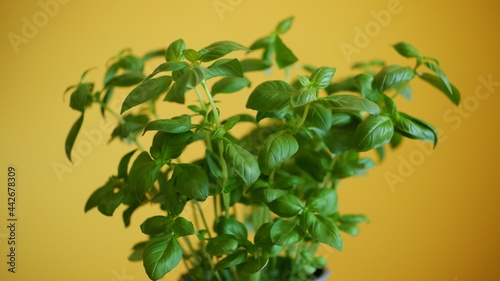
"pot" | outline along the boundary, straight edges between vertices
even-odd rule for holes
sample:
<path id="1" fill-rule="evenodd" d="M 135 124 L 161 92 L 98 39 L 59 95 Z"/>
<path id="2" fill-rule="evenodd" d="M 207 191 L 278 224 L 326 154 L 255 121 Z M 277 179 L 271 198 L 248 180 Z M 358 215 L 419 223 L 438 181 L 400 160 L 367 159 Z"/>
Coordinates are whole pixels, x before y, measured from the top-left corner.
<path id="1" fill-rule="evenodd" d="M 327 281 L 331 274 L 331 271 L 327 268 L 325 268 L 321 270 L 317 270 L 320 272 L 319 274 L 314 281 Z M 315 275 L 317 274 L 316 272 Z"/>

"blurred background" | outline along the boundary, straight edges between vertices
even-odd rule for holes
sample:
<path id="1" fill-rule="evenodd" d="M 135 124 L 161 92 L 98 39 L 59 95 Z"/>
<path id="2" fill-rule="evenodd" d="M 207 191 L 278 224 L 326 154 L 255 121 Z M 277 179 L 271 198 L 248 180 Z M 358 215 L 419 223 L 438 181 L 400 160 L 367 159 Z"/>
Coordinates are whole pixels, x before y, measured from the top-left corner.
<path id="1" fill-rule="evenodd" d="M 500 99 L 500 72 L 499 3 L 488 0 L 465 1 L 398 0 L 332 1 L 234 0 L 134 1 L 25 0 L 0 2 L 0 59 L 1 63 L 0 142 L 0 280 L 36 280 L 111 281 L 148 280 L 141 264 L 127 261 L 132 245 L 145 239 L 138 226 L 153 210 L 142 210 L 133 216 L 130 228 L 123 227 L 120 208 L 114 218 L 104 217 L 95 210 L 84 215 L 83 208 L 89 195 L 115 172 L 118 158 L 130 150 L 124 145 L 106 145 L 113 125 L 99 120 L 96 106 L 87 114 L 82 128 L 87 134 L 81 134 L 76 142 L 79 152 L 72 164 L 65 159 L 64 144 L 67 133 L 79 115 L 68 107 L 69 98 L 62 99 L 67 86 L 77 83 L 83 71 L 91 67 L 98 67 L 88 75 L 90 80 L 101 81 L 106 61 L 124 48 L 131 48 L 138 54 L 163 47 L 182 37 L 191 48 L 198 49 L 218 40 L 231 40 L 247 45 L 270 32 L 280 20 L 294 15 L 295 23 L 283 39 L 303 63 L 337 67 L 336 80 L 352 72 L 351 66 L 354 61 L 382 58 L 389 63 L 414 63 L 399 56 L 390 46 L 400 41 L 409 42 L 426 55 L 437 57 L 449 78 L 462 93 L 462 104 L 456 108 L 439 92 L 420 81 L 413 84 L 413 101 L 399 100 L 400 110 L 428 121 L 439 129 L 441 140 L 435 151 L 420 142 L 406 141 L 398 150 L 388 153 L 385 161 L 365 177 L 346 180 L 340 187 L 340 209 L 345 213 L 365 213 L 371 218 L 371 223 L 362 225 L 360 236 L 353 238 L 344 235 L 345 247 L 341 253 L 324 249 L 332 272 L 331 280 L 486 281 L 500 279 L 500 182 L 497 163 L 500 126 L 496 116 Z M 16 230 L 17 254 L 16 273 L 8 273 L 8 230 L 7 178 L 9 165 L 14 165 L 17 173 Z M 222 110 L 228 117 L 237 104 L 243 105 L 245 97 L 227 96 L 231 104 Z M 163 280 L 177 280 L 182 268 L 166 276 Z"/>

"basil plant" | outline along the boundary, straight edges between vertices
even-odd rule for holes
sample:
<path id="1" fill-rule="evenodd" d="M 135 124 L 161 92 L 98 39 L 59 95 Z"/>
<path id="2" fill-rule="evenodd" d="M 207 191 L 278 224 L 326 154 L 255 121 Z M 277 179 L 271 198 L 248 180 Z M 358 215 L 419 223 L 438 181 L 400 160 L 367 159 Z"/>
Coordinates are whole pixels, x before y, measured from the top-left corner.
<path id="1" fill-rule="evenodd" d="M 294 18 L 288 18 L 279 23 L 274 31 L 247 46 L 231 41 L 219 41 L 200 49 L 190 49 L 181 38 L 172 42 L 168 47 L 138 56 L 128 49 L 111 58 L 107 65 L 102 83 L 88 82 L 86 70 L 77 84 L 69 87 L 71 108 L 79 112 L 80 116 L 71 128 L 65 143 L 66 156 L 71 160 L 72 150 L 88 109 L 94 105 L 103 118 L 117 119 L 109 140 L 128 143 L 132 148 L 116 161 L 118 170 L 89 196 L 85 206 L 85 213 L 95 208 L 105 216 L 112 216 L 120 209 L 125 226 L 130 226 L 133 213 L 143 206 L 156 206 L 157 214 L 139 223 L 145 240 L 134 245 L 129 260 L 142 262 L 150 280 L 159 280 L 182 263 L 186 270 L 181 280 L 212 281 L 281 280 L 312 280 L 327 265 L 327 257 L 317 255 L 319 247 L 330 247 L 340 251 L 343 247 L 342 235 L 357 236 L 360 230 L 359 224 L 369 220 L 363 215 L 342 213 L 338 206 L 338 186 L 343 179 L 363 175 L 384 157 L 386 150 L 398 147 L 404 137 L 429 142 L 436 146 L 438 134 L 432 125 L 397 108 L 395 98 L 411 99 L 410 82 L 420 79 L 435 87 L 455 104 L 459 103 L 460 95 L 442 70 L 437 59 L 422 54 L 410 44 L 402 42 L 393 46 L 396 52 L 409 59 L 411 66 L 386 64 L 380 59 L 353 65 L 353 74 L 335 80 L 336 69 L 330 66 L 314 66 L 298 63 L 298 59 L 282 39 L 291 26 Z M 246 95 L 240 115 L 229 116 L 218 108 L 227 94 Z M 252 81 L 254 71 L 268 74 L 272 71 L 283 71 L 283 80 Z M 185 105 L 184 114 L 167 118 L 166 105 Z M 128 88 L 129 94 L 120 100 L 114 92 Z M 198 156 L 194 162 L 180 160 L 188 153 Z M 113 108 L 112 104 L 120 104 L 122 108 Z"/>

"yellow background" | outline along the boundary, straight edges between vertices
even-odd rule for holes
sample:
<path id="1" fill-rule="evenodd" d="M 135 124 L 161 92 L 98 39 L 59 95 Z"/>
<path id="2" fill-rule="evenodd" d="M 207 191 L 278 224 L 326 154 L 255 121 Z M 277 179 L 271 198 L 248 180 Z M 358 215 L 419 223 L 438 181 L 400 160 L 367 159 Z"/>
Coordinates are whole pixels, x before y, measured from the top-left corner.
<path id="1" fill-rule="evenodd" d="M 133 244 L 144 239 L 138 227 L 150 210 L 137 212 L 129 229 L 123 227 L 120 208 L 113 218 L 104 217 L 94 210 L 84 215 L 83 207 L 87 197 L 115 171 L 117 158 L 129 150 L 124 146 L 106 146 L 107 138 L 96 142 L 76 166 L 68 166 L 64 153 L 64 142 L 69 129 L 78 116 L 61 97 L 66 87 L 77 82 L 83 70 L 95 66 L 100 67 L 89 75 L 89 79 L 101 79 L 106 60 L 127 46 L 139 53 L 162 47 L 181 37 L 196 50 L 217 40 L 232 40 L 248 45 L 257 37 L 268 34 L 278 21 L 293 15 L 295 22 L 290 32 L 283 37 L 302 62 L 337 67 L 336 80 L 349 73 L 351 63 L 341 50 L 341 43 L 355 45 L 356 28 L 363 30 L 368 26 L 377 24 L 375 15 L 392 3 L 399 4 L 399 10 L 379 29 L 373 29 L 368 41 L 351 58 L 358 61 L 379 57 L 389 62 L 406 63 L 389 46 L 399 41 L 409 41 L 425 54 L 439 58 L 442 67 L 461 92 L 463 103 L 459 113 L 444 96 L 422 82 L 414 83 L 414 100 L 410 103 L 400 99 L 400 110 L 422 118 L 440 128 L 443 139 L 435 151 L 430 152 L 412 141 L 405 141 L 401 148 L 388 154 L 386 161 L 364 178 L 346 180 L 341 186 L 340 207 L 343 212 L 364 213 L 370 216 L 371 222 L 362 226 L 361 234 L 355 238 L 344 236 L 345 246 L 343 253 L 328 252 L 328 263 L 333 272 L 331 280 L 346 281 L 372 280 L 441 281 L 475 281 L 500 280 L 500 184 L 498 166 L 499 153 L 498 82 L 489 88 L 480 88 L 482 78 L 500 82 L 499 4 L 490 0 L 461 1 L 401 0 L 354 1 L 210 0 L 161 1 L 157 0 L 133 1 L 129 0 L 95 1 L 66 0 L 57 5 L 58 10 L 44 20 L 42 7 L 38 1 L 0 1 L 0 105 L 0 280 L 67 280 L 78 281 L 147 280 L 141 263 L 130 263 L 126 259 Z M 18 261 L 16 274 L 7 273 L 6 254 L 7 222 L 6 177 L 8 165 L 16 165 L 18 187 Z M 93 108 L 82 126 L 89 132 L 108 131 L 97 119 L 97 109 Z M 21 45 L 11 43 L 12 34 L 23 36 L 24 19 L 39 22 Z M 69 171 L 59 176 L 53 167 L 58 164 L 67 166 Z M 217 11 L 213 3 L 231 5 L 228 11 Z M 387 175 L 397 175 L 402 182 L 390 184 Z M 181 271 L 177 270 L 164 280 L 174 280 Z M 242 98 L 229 98 L 232 102 L 242 104 Z M 77 145 L 85 139 L 80 135 Z"/>

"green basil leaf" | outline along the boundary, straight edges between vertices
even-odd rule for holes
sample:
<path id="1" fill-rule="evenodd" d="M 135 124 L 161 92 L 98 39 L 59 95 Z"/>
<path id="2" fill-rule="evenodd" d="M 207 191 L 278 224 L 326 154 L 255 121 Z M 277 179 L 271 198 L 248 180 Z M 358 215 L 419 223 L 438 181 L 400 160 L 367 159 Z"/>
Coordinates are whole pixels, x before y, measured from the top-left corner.
<path id="1" fill-rule="evenodd" d="M 126 72 L 126 73 L 116 76 L 112 78 L 105 84 L 105 88 L 114 87 L 126 87 L 138 84 L 138 83 L 142 82 L 145 77 L 143 73 L 141 72 Z"/>
<path id="2" fill-rule="evenodd" d="M 125 122 L 120 124 L 113 130 L 112 135 L 112 139 L 118 137 L 123 140 L 132 137 L 137 136 L 143 129 L 146 124 L 149 120 L 148 116 L 143 114 L 139 115 L 128 114 L 122 118 Z"/>
<path id="3" fill-rule="evenodd" d="M 339 126 L 332 126 L 329 134 L 325 138 L 325 144 L 329 147 L 330 151 L 336 154 L 339 154 L 346 151 L 352 150 L 356 150 L 356 142 L 355 144 L 356 131 L 357 125 L 360 123 L 356 120 L 352 120 L 351 122 L 345 125 Z"/>
<path id="4" fill-rule="evenodd" d="M 404 82 L 409 81 L 415 77 L 415 71 L 409 67 L 404 67 L 396 65 L 390 65 L 384 67 L 380 72 L 375 75 L 374 80 L 374 85 L 380 94 L 381 93 L 390 88 Z"/>
<path id="5" fill-rule="evenodd" d="M 305 233 L 295 222 L 278 219 L 272 226 L 270 231 L 270 235 L 273 243 L 283 246 L 291 245 L 299 242 L 303 240 Z"/>
<path id="6" fill-rule="evenodd" d="M 357 225 L 353 224 L 342 224 L 339 226 L 339 230 L 344 232 L 353 237 L 358 235 L 360 231 L 360 229 Z"/>
<path id="7" fill-rule="evenodd" d="M 142 232 L 147 235 L 151 235 L 154 236 L 159 234 L 163 232 L 172 232 L 171 227 L 173 222 L 172 218 L 164 216 L 154 216 L 147 219 L 142 223 L 140 227 Z"/>
<path id="8" fill-rule="evenodd" d="M 203 62 L 206 62 L 218 59 L 230 53 L 231 52 L 240 50 L 249 51 L 250 49 L 238 43 L 230 41 L 219 41 L 221 42 L 216 42 L 204 48 L 204 49 L 208 51 L 208 52 L 201 56 L 200 60 Z"/>
<path id="9" fill-rule="evenodd" d="M 453 91 L 450 83 L 446 75 L 442 69 L 436 64 L 427 61 L 423 63 L 425 64 L 424 65 L 437 75 L 442 81 L 446 87 L 449 93 L 453 93 Z"/>
<path id="10" fill-rule="evenodd" d="M 237 239 L 241 241 L 246 241 L 247 239 L 248 234 L 246 226 L 242 223 L 232 218 L 230 218 L 220 217 L 218 221 L 215 226 L 215 229 L 218 234 L 225 234 L 233 236 Z"/>
<path id="11" fill-rule="evenodd" d="M 192 223 L 186 219 L 181 217 L 179 217 L 174 220 L 172 227 L 172 229 L 176 237 L 180 237 L 184 236 L 193 235 L 195 232 L 194 227 Z"/>
<path id="12" fill-rule="evenodd" d="M 338 220 L 339 222 L 349 224 L 357 224 L 363 222 L 369 222 L 369 218 L 367 216 L 363 215 L 343 215 L 338 218 Z"/>
<path id="13" fill-rule="evenodd" d="M 227 162 L 232 166 L 235 171 L 243 180 L 247 186 L 251 186 L 259 177 L 261 172 L 257 161 L 253 155 L 249 152 L 238 145 L 233 143 L 227 142 L 225 147 L 224 154 Z"/>
<path id="14" fill-rule="evenodd" d="M 246 260 L 247 256 L 247 252 L 243 250 L 242 250 L 231 254 L 226 257 L 218 262 L 214 267 L 214 270 L 217 271 L 227 268 L 229 268 L 238 265 L 242 263 Z"/>
<path id="15" fill-rule="evenodd" d="M 409 101 L 413 100 L 412 99 L 412 90 L 410 86 L 409 82 L 406 82 L 398 85 L 396 85 L 395 89 L 397 94 L 401 94 L 403 97 Z"/>
<path id="16" fill-rule="evenodd" d="M 394 45 L 393 44 L 394 49 L 401 55 L 407 58 L 416 58 L 420 60 L 423 58 L 422 54 L 414 47 L 411 45 L 405 42 L 400 42 Z"/>
<path id="17" fill-rule="evenodd" d="M 272 43 L 272 38 L 269 36 L 265 37 L 264 37 L 257 40 L 250 46 L 250 50 L 254 50 L 263 49 L 269 48 L 269 47 Z"/>
<path id="18" fill-rule="evenodd" d="M 192 49 L 185 49 L 184 51 L 183 49 L 183 54 L 186 59 L 187 60 L 193 64 L 197 62 L 200 57 L 200 53 Z"/>
<path id="19" fill-rule="evenodd" d="M 210 150 L 206 149 L 205 152 L 206 163 L 207 163 L 209 170 L 212 175 L 217 178 L 221 178 L 222 176 L 222 170 L 219 157 L 217 154 Z"/>
<path id="20" fill-rule="evenodd" d="M 188 115 L 182 115 L 182 116 L 171 118 L 173 119 L 160 119 L 152 121 L 146 124 L 144 129 L 144 133 L 148 131 L 155 130 L 164 132 L 169 133 L 183 133 L 189 131 L 195 127 L 191 122 L 191 117 Z"/>
<path id="21" fill-rule="evenodd" d="M 148 241 L 144 249 L 143 264 L 147 274 L 151 280 L 158 280 L 177 266 L 182 258 L 182 248 L 172 234 L 163 234 L 155 237 Z"/>
<path id="22" fill-rule="evenodd" d="M 211 93 L 214 95 L 221 93 L 233 93 L 238 91 L 246 87 L 250 86 L 250 81 L 245 77 L 240 77 L 228 76 L 230 77 L 225 77 L 213 84 Z"/>
<path id="23" fill-rule="evenodd" d="M 133 163 L 129 173 L 129 180 L 133 187 L 135 191 L 138 198 L 142 198 L 143 195 L 151 188 L 158 177 L 159 172 L 159 168 L 155 161 L 150 157 L 149 153 L 144 151 L 137 157 Z"/>
<path id="24" fill-rule="evenodd" d="M 168 133 L 160 131 L 155 134 L 150 151 L 151 156 L 155 159 L 162 159 L 164 160 L 175 159 L 181 156 L 182 152 L 188 143 L 193 134 L 191 131 L 184 132 L 180 133 Z"/>
<path id="25" fill-rule="evenodd" d="M 295 94 L 292 95 L 291 99 L 291 103 L 293 107 L 299 107 L 310 103 L 316 100 L 317 98 L 318 90 L 315 88 L 302 88 L 298 90 L 297 90 Z"/>
<path id="26" fill-rule="evenodd" d="M 363 74 L 358 75 L 354 77 L 355 82 L 357 83 L 361 93 L 363 97 L 374 102 L 377 102 L 379 94 L 377 90 L 372 88 L 374 77 L 368 74 Z"/>
<path id="27" fill-rule="evenodd" d="M 392 118 L 396 118 L 398 115 L 397 106 L 393 99 L 385 94 L 381 94 L 380 97 L 382 99 L 383 103 L 380 105 L 380 102 L 379 104 L 382 108 L 381 108 L 383 112 L 387 114 Z"/>
<path id="28" fill-rule="evenodd" d="M 311 82 L 309 78 L 305 76 L 301 75 L 297 75 L 298 82 L 304 87 L 309 87 L 311 84 Z"/>
<path id="29" fill-rule="evenodd" d="M 86 108 L 90 106 L 92 102 L 92 96 L 93 84 L 89 83 L 82 83 L 84 84 L 79 84 L 75 90 L 71 95 L 70 100 L 70 107 L 75 110 L 79 111 L 83 113 L 84 112 Z"/>
<path id="30" fill-rule="evenodd" d="M 118 191 L 118 192 L 109 194 L 100 201 L 97 207 L 100 213 L 101 212 L 103 215 L 108 216 L 112 216 L 117 207 L 122 203 L 125 197 L 125 195 L 122 191 Z"/>
<path id="31" fill-rule="evenodd" d="M 286 19 L 281 21 L 277 26 L 276 29 L 275 29 L 278 34 L 282 34 L 287 32 L 290 29 L 294 19 L 293 17 L 290 17 Z"/>
<path id="32" fill-rule="evenodd" d="M 299 185 L 304 184 L 306 183 L 306 179 L 300 176 L 286 175 L 287 176 L 282 176 L 274 180 L 274 185 L 280 188 L 281 189 L 291 189 L 296 187 Z"/>
<path id="33" fill-rule="evenodd" d="M 233 236 L 225 234 L 221 234 L 209 240 L 207 244 L 206 245 L 206 252 L 211 255 L 216 256 L 220 256 L 230 254 L 234 252 L 238 247 L 238 241 L 233 238 Z"/>
<path id="34" fill-rule="evenodd" d="M 269 60 L 255 59 L 244 59 L 240 61 L 243 72 L 259 71 L 268 69 L 272 66 L 272 62 L 268 61 Z"/>
<path id="35" fill-rule="evenodd" d="M 322 89 L 325 88 L 330 85 L 331 80 L 332 80 L 336 70 L 335 68 L 327 67 L 319 67 L 311 74 L 311 78 L 310 78 L 312 86 L 313 87 L 318 89 Z"/>
<path id="36" fill-rule="evenodd" d="M 343 242 L 338 228 L 336 224 L 329 218 L 323 215 L 320 214 L 316 215 L 316 219 L 310 228 L 309 227 L 309 232 L 314 239 L 320 242 L 328 245 L 340 251 L 342 250 L 343 246 Z"/>
<path id="37" fill-rule="evenodd" d="M 161 77 L 150 79 L 139 85 L 131 91 L 124 101 L 121 109 L 120 113 L 127 111 L 127 110 L 157 97 L 165 92 L 169 87 L 172 82 L 172 78 L 169 76 L 161 76 Z"/>
<path id="38" fill-rule="evenodd" d="M 227 133 L 225 129 L 221 127 L 213 131 L 210 135 L 210 139 L 212 140 L 216 140 L 221 138 Z"/>
<path id="39" fill-rule="evenodd" d="M 310 105 L 308 114 L 304 123 L 305 127 L 313 127 L 321 130 L 325 132 L 329 131 L 332 125 L 333 120 L 333 116 L 331 110 L 325 108 L 320 104 L 314 103 Z"/>
<path id="40" fill-rule="evenodd" d="M 352 115 L 348 113 L 343 112 L 339 112 L 337 113 L 333 113 L 332 116 L 332 126 L 335 127 L 339 127 L 344 126 L 349 124 L 355 120 L 355 117 Z"/>
<path id="41" fill-rule="evenodd" d="M 418 76 L 423 80 L 427 82 L 439 90 L 443 93 L 457 106 L 460 102 L 460 98 L 461 100 L 460 94 L 458 90 L 455 86 L 450 83 L 449 86 L 451 87 L 451 91 L 448 89 L 450 89 L 445 83 L 441 77 L 431 74 L 427 73 L 423 73 Z"/>
<path id="42" fill-rule="evenodd" d="M 159 49 L 157 50 L 149 51 L 149 52 L 144 55 L 143 54 L 142 60 L 146 62 L 147 61 L 153 58 L 158 57 L 164 57 L 165 55 L 166 49 Z"/>
<path id="43" fill-rule="evenodd" d="M 149 80 L 150 79 L 159 73 L 164 72 L 172 71 L 176 71 L 188 68 L 189 64 L 185 62 L 167 62 L 160 64 L 152 73 L 145 78 L 145 80 Z"/>
<path id="44" fill-rule="evenodd" d="M 131 158 L 136 151 L 137 150 L 133 150 L 122 157 L 119 164 L 118 169 L 118 178 L 123 179 L 128 179 L 128 166 Z"/>
<path id="45" fill-rule="evenodd" d="M 300 215 L 299 227 L 300 226 L 304 231 L 307 231 L 314 223 L 316 219 L 315 215 L 310 211 L 308 210 L 304 212 Z"/>
<path id="46" fill-rule="evenodd" d="M 116 76 L 116 74 L 120 68 L 120 63 L 118 62 L 114 62 L 116 63 L 111 64 L 106 71 L 104 81 L 104 85 L 108 84 L 108 83 L 112 78 Z"/>
<path id="47" fill-rule="evenodd" d="M 270 233 L 273 223 L 265 223 L 261 225 L 255 234 L 254 239 L 255 246 L 259 247 L 262 251 L 263 257 L 271 257 L 279 255 L 283 251 L 284 247 L 276 244 L 272 241 Z"/>
<path id="48" fill-rule="evenodd" d="M 125 227 L 126 227 L 130 226 L 131 218 L 132 214 L 141 206 L 140 202 L 136 202 L 133 204 L 128 204 L 130 206 L 123 212 L 122 217 Z M 125 197 L 124 201 L 124 204 L 127 204 L 125 201 L 127 200 Z M 126 196 L 130 196 L 130 194 L 126 194 Z"/>
<path id="49" fill-rule="evenodd" d="M 390 141 L 394 133 L 394 126 L 390 118 L 384 115 L 376 116 L 371 115 L 366 119 L 359 124 L 356 130 L 355 143 L 359 151 L 367 151 L 372 149 L 377 148 L 382 146 Z"/>
<path id="50" fill-rule="evenodd" d="M 86 212 L 98 206 L 101 201 L 109 195 L 113 193 L 114 187 L 115 182 L 111 177 L 107 182 L 106 184 L 94 191 L 88 199 L 86 203 L 84 211 Z"/>
<path id="51" fill-rule="evenodd" d="M 227 131 L 231 130 L 236 124 L 240 121 L 241 117 L 240 115 L 237 115 L 230 118 L 229 119 L 222 122 L 223 126 L 223 128 Z"/>
<path id="52" fill-rule="evenodd" d="M 270 210 L 281 217 L 288 218 L 298 215 L 303 211 L 304 207 L 303 202 L 299 198 L 294 195 L 288 194 L 277 199 L 267 204 Z"/>
<path id="53" fill-rule="evenodd" d="M 201 67 L 197 66 L 184 72 L 177 80 L 176 78 L 174 85 L 170 89 L 167 94 L 164 100 L 167 101 L 179 103 L 184 104 L 185 100 L 185 93 L 190 90 L 196 87 L 200 83 L 204 80 L 204 71 Z"/>
<path id="54" fill-rule="evenodd" d="M 259 256 L 260 257 L 252 256 L 248 258 L 247 258 L 245 262 L 241 264 L 241 267 L 242 271 L 248 274 L 254 274 L 260 271 L 266 266 L 269 261 L 269 259 L 268 258 Z"/>
<path id="55" fill-rule="evenodd" d="M 352 92 L 357 92 L 359 91 L 358 86 L 353 77 L 349 77 L 341 81 L 332 83 L 324 89 L 329 95 L 339 92 L 343 92 L 345 91 Z"/>
<path id="56" fill-rule="evenodd" d="M 266 246 L 273 243 L 270 236 L 270 231 L 272 227 L 273 223 L 268 222 L 261 225 L 256 232 L 254 237 L 254 241 L 255 245 L 260 246 Z"/>
<path id="57" fill-rule="evenodd" d="M 391 138 L 390 145 L 393 150 L 394 149 L 398 147 L 402 143 L 403 137 L 402 135 L 395 131 L 395 132 L 392 139 Z"/>
<path id="58" fill-rule="evenodd" d="M 336 112 L 356 111 L 360 111 L 367 112 L 373 115 L 377 115 L 380 114 L 380 110 L 379 106 L 375 103 L 365 98 L 359 96 L 351 95 L 333 95 L 318 99 L 321 104 L 327 108 L 332 109 Z"/>
<path id="59" fill-rule="evenodd" d="M 206 79 L 208 79 L 219 76 L 228 76 L 243 77 L 243 71 L 240 63 L 238 59 L 221 59 L 216 61 L 206 69 L 208 69 L 206 76 Z"/>
<path id="60" fill-rule="evenodd" d="M 258 162 L 261 169 L 263 173 L 267 175 L 271 174 L 276 167 L 280 164 L 294 155 L 298 151 L 299 145 L 297 141 L 292 134 L 286 131 L 279 131 L 267 137 L 262 147 L 259 152 L 258 158 Z"/>
<path id="61" fill-rule="evenodd" d="M 352 65 L 352 69 L 363 69 L 369 70 L 374 67 L 380 67 L 385 66 L 385 62 L 381 60 L 377 59 L 376 59 L 366 62 L 367 61 L 357 62 Z"/>
<path id="62" fill-rule="evenodd" d="M 276 80 L 274 81 L 268 81 L 264 82 L 255 88 L 250 95 L 247 102 L 246 107 L 252 109 L 262 112 L 270 112 L 277 111 L 284 108 L 289 105 L 291 101 L 291 97 L 295 91 L 292 86 L 287 83 L 283 81 Z"/>
<path id="63" fill-rule="evenodd" d="M 252 199 L 265 203 L 269 203 L 287 194 L 289 192 L 288 191 L 280 189 L 264 188 L 260 188 L 253 191 L 252 190 L 251 197 Z"/>
<path id="64" fill-rule="evenodd" d="M 318 189 L 312 192 L 311 196 L 307 201 L 307 206 L 310 211 L 315 212 L 322 214 L 326 216 L 330 216 L 334 215 L 337 211 L 337 205 L 338 207 L 337 198 L 337 192 L 333 189 L 329 189 L 321 188 L 323 189 Z"/>
<path id="65" fill-rule="evenodd" d="M 160 190 L 162 194 L 165 201 L 163 202 L 168 213 L 170 215 L 175 217 L 181 214 L 184 208 L 186 203 L 186 199 L 181 197 L 183 195 L 178 195 L 174 187 L 174 181 L 170 179 L 171 180 L 166 180 L 166 175 L 163 174 L 159 176 L 161 177 L 160 186 Z"/>
<path id="66" fill-rule="evenodd" d="M 208 177 L 206 173 L 203 169 L 196 165 L 192 164 L 179 164 L 175 166 L 172 176 L 173 181 L 174 179 L 174 187 L 176 191 L 190 198 L 200 201 L 205 201 L 209 194 L 209 182 Z"/>
<path id="67" fill-rule="evenodd" d="M 433 126 L 423 121 L 416 118 L 410 116 L 402 112 L 400 112 L 398 117 L 395 122 L 395 128 L 398 133 L 409 138 L 423 140 L 433 142 L 435 148 L 437 144 L 438 138 L 437 132 Z"/>
<path id="68" fill-rule="evenodd" d="M 179 62 L 183 60 L 184 58 L 183 51 L 185 50 L 186 46 L 183 40 L 182 39 L 178 39 L 170 44 L 166 50 L 165 54 L 165 58 L 167 62 Z"/>
<path id="69" fill-rule="evenodd" d="M 291 65 L 296 62 L 298 61 L 298 59 L 288 47 L 286 46 L 278 35 L 275 36 L 274 45 L 274 49 L 276 57 L 276 62 L 279 68 L 284 68 Z"/>
<path id="70" fill-rule="evenodd" d="M 136 261 L 141 261 L 143 258 L 144 249 L 147 242 L 142 242 L 135 244 L 133 247 L 133 251 L 131 255 L 129 256 L 128 260 L 133 262 Z"/>
<path id="71" fill-rule="evenodd" d="M 136 72 L 141 72 L 142 74 L 144 67 L 144 61 L 140 57 L 133 55 L 127 55 L 121 58 L 120 57 L 119 63 L 118 61 L 120 68 L 121 68 L 127 71 Z"/>
<path id="72" fill-rule="evenodd" d="M 71 157 L 71 153 L 76 140 L 78 134 L 80 130 L 84 119 L 84 116 L 83 111 L 81 115 L 76 121 L 71 128 L 66 139 L 65 144 L 65 150 L 68 160 L 72 161 Z"/>

